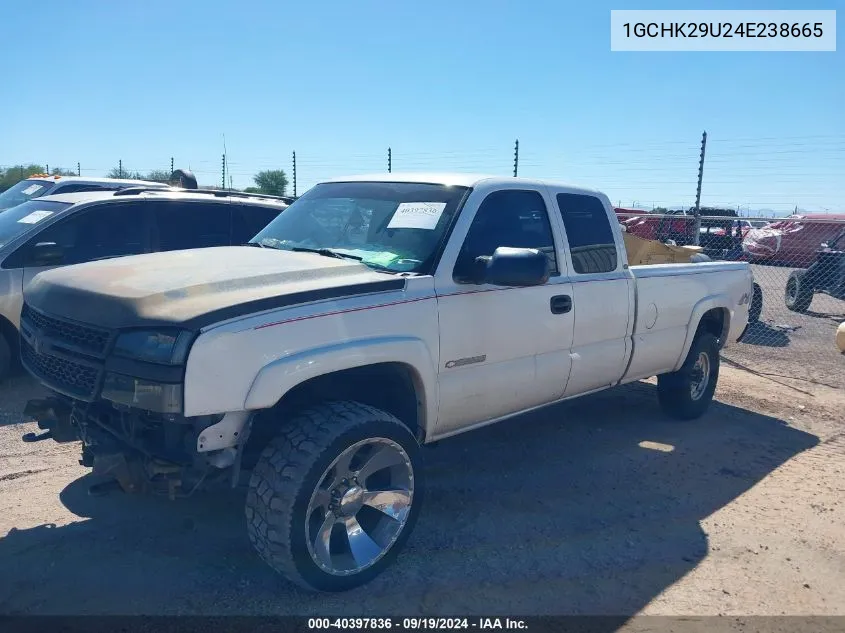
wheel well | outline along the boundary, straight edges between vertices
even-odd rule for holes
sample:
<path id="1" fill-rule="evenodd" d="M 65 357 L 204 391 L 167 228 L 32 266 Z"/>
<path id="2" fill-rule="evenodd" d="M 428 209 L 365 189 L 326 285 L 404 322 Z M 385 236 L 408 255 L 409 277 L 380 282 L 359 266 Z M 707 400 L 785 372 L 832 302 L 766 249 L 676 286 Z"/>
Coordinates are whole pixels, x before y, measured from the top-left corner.
<path id="1" fill-rule="evenodd" d="M 279 426 L 303 409 L 320 402 L 350 400 L 366 404 L 390 413 L 407 426 L 420 442 L 424 441 L 425 428 L 423 395 L 420 378 L 411 367 L 404 364 L 391 362 L 374 364 L 335 372 L 310 379 L 296 386 L 285 394 L 273 408 L 259 412 L 254 418 L 245 452 L 253 453 L 262 449 L 270 439 L 278 433 Z"/>
<path id="2" fill-rule="evenodd" d="M 724 343 L 729 325 L 729 317 L 726 309 L 722 308 L 716 308 L 710 310 L 703 315 L 697 329 L 697 333 L 706 332 L 714 335 L 720 341 L 720 348 Z"/>

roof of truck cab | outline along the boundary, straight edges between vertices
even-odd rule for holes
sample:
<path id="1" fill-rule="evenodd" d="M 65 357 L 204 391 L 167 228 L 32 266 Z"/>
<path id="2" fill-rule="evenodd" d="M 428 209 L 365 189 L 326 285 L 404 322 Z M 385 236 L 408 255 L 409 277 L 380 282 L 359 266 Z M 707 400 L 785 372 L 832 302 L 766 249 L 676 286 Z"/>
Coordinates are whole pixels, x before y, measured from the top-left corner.
<path id="1" fill-rule="evenodd" d="M 528 186 L 552 186 L 595 195 L 602 193 L 593 188 L 552 180 L 469 173 L 429 172 L 412 172 L 406 173 L 395 172 L 387 174 L 383 173 L 354 175 L 327 180 L 323 183 L 354 182 L 396 182 L 435 184 L 449 186 L 475 187 L 482 183 L 493 185 L 507 185 L 518 183 Z"/>

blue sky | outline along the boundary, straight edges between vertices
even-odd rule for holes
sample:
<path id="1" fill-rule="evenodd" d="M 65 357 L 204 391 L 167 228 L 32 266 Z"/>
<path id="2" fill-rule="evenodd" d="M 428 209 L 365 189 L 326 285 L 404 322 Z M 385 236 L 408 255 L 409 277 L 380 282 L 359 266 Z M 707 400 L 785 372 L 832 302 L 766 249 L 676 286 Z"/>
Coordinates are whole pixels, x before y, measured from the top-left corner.
<path id="1" fill-rule="evenodd" d="M 168 169 L 171 155 L 178 166 L 191 166 L 202 184 L 219 184 L 224 133 L 234 186 L 249 186 L 251 173 L 268 168 L 291 168 L 291 151 L 297 151 L 298 194 L 325 177 L 386 169 L 387 148 L 392 147 L 394 170 L 443 170 L 512 173 L 514 139 L 520 141 L 520 175 L 547 177 L 601 188 L 617 203 L 691 205 L 694 200 L 700 135 L 707 129 L 708 146 L 701 203 L 774 209 L 845 210 L 845 68 L 841 35 L 835 53 L 623 53 L 610 51 L 610 9 L 725 8 L 796 9 L 801 2 L 614 2 L 430 0 L 423 2 L 323 2 L 133 1 L 116 3 L 43 0 L 37 9 L 10 2 L 2 8 L 2 57 L 8 70 L 0 114 L 0 166 L 29 161 L 74 169 L 79 161 L 85 175 L 102 175 L 119 162 L 131 170 Z M 845 3 L 814 1 L 813 9 L 837 9 Z"/>

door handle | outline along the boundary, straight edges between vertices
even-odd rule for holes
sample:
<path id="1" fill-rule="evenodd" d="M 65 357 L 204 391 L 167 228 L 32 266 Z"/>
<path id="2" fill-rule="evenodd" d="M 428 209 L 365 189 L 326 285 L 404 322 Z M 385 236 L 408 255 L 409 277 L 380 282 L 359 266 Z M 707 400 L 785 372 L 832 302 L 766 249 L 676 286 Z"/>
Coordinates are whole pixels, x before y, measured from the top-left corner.
<path id="1" fill-rule="evenodd" d="M 568 295 L 558 295 L 552 297 L 550 300 L 550 306 L 552 314 L 562 314 L 570 312 L 572 308 L 572 298 Z"/>

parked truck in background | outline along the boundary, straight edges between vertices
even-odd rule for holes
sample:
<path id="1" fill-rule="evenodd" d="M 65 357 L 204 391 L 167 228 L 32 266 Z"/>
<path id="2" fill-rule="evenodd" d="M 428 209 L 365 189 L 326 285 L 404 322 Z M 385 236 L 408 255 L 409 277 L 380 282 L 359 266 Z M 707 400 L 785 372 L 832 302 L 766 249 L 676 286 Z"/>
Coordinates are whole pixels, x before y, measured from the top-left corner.
<path id="1" fill-rule="evenodd" d="M 424 445 L 554 403 L 656 375 L 658 400 L 666 413 L 680 420 L 696 419 L 708 409 L 719 377 L 719 349 L 737 340 L 746 327 L 753 280 L 747 263 L 726 261 L 629 267 L 619 226 L 608 198 L 601 192 L 530 179 L 433 174 L 379 174 L 316 184 L 245 246 L 158 253 L 83 264 L 39 274 L 27 288 L 20 328 L 25 367 L 56 395 L 29 403 L 27 411 L 45 432 L 25 440 L 83 441 L 81 464 L 114 478 L 125 491 L 159 490 L 175 496 L 221 478 L 231 486 L 249 472 L 246 514 L 248 535 L 261 557 L 276 571 L 306 588 L 334 591 L 359 586 L 386 569 L 409 537 L 425 493 Z"/>

